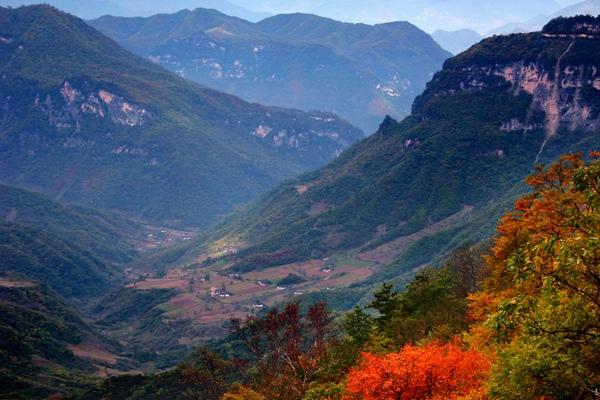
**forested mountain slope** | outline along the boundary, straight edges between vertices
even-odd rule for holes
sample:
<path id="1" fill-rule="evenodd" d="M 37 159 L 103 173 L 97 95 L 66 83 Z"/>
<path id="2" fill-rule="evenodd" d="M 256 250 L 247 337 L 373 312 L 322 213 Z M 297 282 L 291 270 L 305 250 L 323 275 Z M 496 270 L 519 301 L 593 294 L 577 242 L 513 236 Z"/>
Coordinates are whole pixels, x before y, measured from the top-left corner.
<path id="1" fill-rule="evenodd" d="M 95 382 L 93 374 L 132 368 L 133 363 L 116 355 L 119 346 L 116 342 L 108 340 L 88 325 L 74 308 L 59 295 L 46 285 L 26 280 L 10 280 L 0 277 L 0 362 L 0 398 L 13 400 L 22 399 L 45 399 L 52 394 L 65 391 L 74 392 L 90 388 Z"/>
<path id="2" fill-rule="evenodd" d="M 322 257 L 352 249 L 363 260 L 386 264 L 394 262 L 397 271 L 408 270 L 428 261 L 462 240 L 484 238 L 493 232 L 493 224 L 487 224 L 519 193 L 522 180 L 537 163 L 549 162 L 564 152 L 594 149 L 600 141 L 600 93 L 598 20 L 581 16 L 575 19 L 557 19 L 546 26 L 543 32 L 489 38 L 460 55 L 449 60 L 414 103 L 412 115 L 400 122 L 387 118 L 377 133 L 350 148 L 341 157 L 320 170 L 289 181 L 232 217 L 209 236 L 196 243 L 197 248 L 215 255 L 222 248 L 235 248 L 235 254 L 228 256 L 234 268 L 242 271 Z"/>
<path id="3" fill-rule="evenodd" d="M 30 6 L 13 9 L 0 7 L 0 181 L 41 191 L 57 199 L 102 209 L 114 209 L 142 219 L 193 226 L 206 226 L 237 205 L 252 198 L 284 179 L 326 163 L 348 145 L 362 136 L 362 132 L 331 114 L 315 112 L 309 113 L 250 104 L 232 96 L 199 87 L 131 54 L 81 20 L 47 6 Z"/>
<path id="4" fill-rule="evenodd" d="M 108 262 L 124 263 L 131 260 L 136 254 L 134 247 L 141 238 L 142 226 L 124 218 L 113 215 L 104 214 L 84 208 L 68 206 L 55 202 L 41 194 L 6 185 L 0 185 L 0 219 L 7 222 L 26 226 L 46 231 L 69 241 L 78 243 L 83 248 Z"/>
<path id="5" fill-rule="evenodd" d="M 387 117 L 375 134 L 352 146 L 326 167 L 288 181 L 188 243 L 144 258 L 139 264 L 154 277 L 127 287 L 127 291 L 169 287 L 177 289 L 177 295 L 161 305 L 174 328 L 168 336 L 189 343 L 224 334 L 229 319 L 258 314 L 265 308 L 300 299 L 310 303 L 325 299 L 335 310 L 344 310 L 365 301 L 373 289 L 385 281 L 401 287 L 424 265 L 437 265 L 454 249 L 466 243 L 481 242 L 492 237 L 498 218 L 513 206 L 514 200 L 525 190 L 524 179 L 541 163 L 548 163 L 564 153 L 597 149 L 600 145 L 600 94 L 598 21 L 592 17 L 554 20 L 543 32 L 489 38 L 447 62 L 413 105 L 413 114 L 401 122 Z"/>
<path id="6" fill-rule="evenodd" d="M 335 112 L 370 134 L 386 114 L 401 117 L 409 113 L 411 103 L 450 54 L 440 48 L 430 36 L 406 21 L 374 25 L 344 23 L 310 14 L 293 14 L 279 15 L 252 23 L 211 10 L 200 8 L 192 11 L 184 10 L 175 14 L 161 14 L 146 18 L 122 18 L 107 16 L 91 21 L 90 24 L 117 41 L 125 47 L 189 79 L 260 103 L 311 110 L 317 109 Z"/>

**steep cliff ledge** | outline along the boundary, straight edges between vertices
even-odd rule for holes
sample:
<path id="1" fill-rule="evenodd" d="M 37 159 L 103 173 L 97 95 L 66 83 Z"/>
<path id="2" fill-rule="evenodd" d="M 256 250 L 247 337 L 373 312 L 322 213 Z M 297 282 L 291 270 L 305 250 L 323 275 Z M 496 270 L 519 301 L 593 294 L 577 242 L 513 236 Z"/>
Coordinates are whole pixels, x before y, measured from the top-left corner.
<path id="1" fill-rule="evenodd" d="M 423 95 L 415 102 L 414 111 L 424 118 L 430 118 L 425 106 L 430 99 L 470 91 L 480 92 L 494 89 L 511 93 L 515 96 L 525 94 L 530 96 L 529 112 L 524 116 L 515 116 L 504 122 L 500 128 L 505 131 L 528 130 L 544 127 L 548 137 L 556 135 L 561 128 L 571 132 L 576 130 L 595 131 L 600 127 L 600 105 L 597 100 L 600 89 L 600 56 L 595 50 L 600 42 L 600 18 L 584 16 L 572 18 L 560 18 L 552 21 L 539 33 L 492 37 L 446 63 L 444 70 L 436 75 Z"/>
<path id="2" fill-rule="evenodd" d="M 596 35 L 600 34 L 600 16 L 595 17 L 587 15 L 589 16 L 579 16 L 571 18 L 566 18 L 562 17 L 554 19 L 547 24 L 542 30 L 542 33 L 546 34 L 565 35 Z"/>

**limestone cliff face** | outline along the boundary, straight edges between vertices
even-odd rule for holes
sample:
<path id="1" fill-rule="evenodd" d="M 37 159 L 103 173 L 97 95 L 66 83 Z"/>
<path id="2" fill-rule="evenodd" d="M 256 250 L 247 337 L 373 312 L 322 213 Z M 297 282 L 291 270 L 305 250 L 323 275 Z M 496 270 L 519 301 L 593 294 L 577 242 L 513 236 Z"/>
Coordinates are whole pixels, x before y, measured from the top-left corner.
<path id="1" fill-rule="evenodd" d="M 547 70 L 535 64 L 516 63 L 505 67 L 500 71 L 505 80 L 511 84 L 511 89 L 517 92 L 523 90 L 532 96 L 532 106 L 545 112 L 546 117 L 545 126 L 547 134 L 551 136 L 555 135 L 561 125 L 572 131 L 579 128 L 590 131 L 598 129 L 600 113 L 598 109 L 582 95 L 583 91 L 588 90 L 597 91 L 596 95 L 600 95 L 600 78 L 596 66 L 576 65 L 561 65 L 560 59 L 553 70 Z"/>
<path id="2" fill-rule="evenodd" d="M 287 127 L 278 123 L 271 126 L 265 122 L 261 122 L 251 133 L 251 135 L 258 138 L 271 146 L 292 149 L 309 149 L 312 145 L 320 143 L 320 145 L 328 144 L 338 146 L 333 152 L 337 155 L 350 143 L 342 137 L 336 129 L 337 118 L 331 117 L 325 117 L 317 115 L 310 115 L 311 120 L 318 122 L 314 126 L 306 129 L 297 129 L 292 126 Z"/>
<path id="3" fill-rule="evenodd" d="M 600 75 L 597 65 L 564 65 L 559 59 L 554 68 L 548 68 L 536 62 L 517 61 L 499 65 L 463 68 L 460 72 L 464 75 L 458 90 L 481 90 L 493 85 L 499 86 L 508 82 L 510 91 L 517 95 L 521 92 L 525 92 L 531 95 L 531 109 L 543 111 L 546 115 L 544 126 L 548 135 L 553 136 L 561 126 L 573 131 L 580 128 L 589 131 L 597 130 L 600 126 L 600 110 L 595 103 L 594 98 L 600 97 Z M 530 130 L 539 126 L 532 121 L 523 121 L 512 119 L 502 124 L 501 130 Z M 493 78 L 501 78 L 501 82 Z"/>
<path id="4" fill-rule="evenodd" d="M 470 90 L 484 90 L 494 86 L 501 87 L 508 85 L 508 90 L 517 95 L 523 92 L 531 95 L 531 109 L 543 111 L 546 115 L 544 126 L 548 135 L 554 136 L 560 127 L 564 127 L 571 131 L 578 129 L 592 131 L 600 128 L 600 108 L 597 103 L 600 93 L 600 65 L 571 64 L 563 62 L 561 57 L 551 69 L 539 62 L 519 60 L 507 63 L 481 66 L 468 66 L 460 69 L 461 79 L 457 87 L 438 91 L 434 95 L 441 95 Z M 500 128 L 507 131 L 518 130 L 530 130 L 540 126 L 533 121 L 524 121 L 516 119 L 512 119 L 503 123 Z M 574 41 L 566 47 L 562 57 L 567 55 Z"/>
<path id="5" fill-rule="evenodd" d="M 42 96 L 38 94 L 34 100 L 34 107 L 48 117 L 49 123 L 59 129 L 72 129 L 81 130 L 83 118 L 87 115 L 94 115 L 100 119 L 107 119 L 115 124 L 129 127 L 140 126 L 147 122 L 151 116 L 145 108 L 127 101 L 123 98 L 105 89 L 93 90 L 85 90 L 74 86 L 66 80 L 57 93 L 48 93 Z"/>
<path id="6" fill-rule="evenodd" d="M 507 91 L 516 96 L 526 94 L 531 97 L 527 117 L 514 116 L 500 123 L 499 129 L 506 132 L 544 129 L 548 138 L 554 136 L 562 129 L 569 131 L 582 130 L 589 132 L 600 130 L 600 58 L 596 51 L 600 45 L 600 27 L 597 23 L 581 22 L 574 25 L 526 35 L 497 36 L 489 39 L 446 64 L 444 70 L 435 76 L 424 95 L 416 103 L 416 111 L 430 98 L 470 91 Z M 544 116 L 543 121 L 536 117 L 540 111 Z"/>

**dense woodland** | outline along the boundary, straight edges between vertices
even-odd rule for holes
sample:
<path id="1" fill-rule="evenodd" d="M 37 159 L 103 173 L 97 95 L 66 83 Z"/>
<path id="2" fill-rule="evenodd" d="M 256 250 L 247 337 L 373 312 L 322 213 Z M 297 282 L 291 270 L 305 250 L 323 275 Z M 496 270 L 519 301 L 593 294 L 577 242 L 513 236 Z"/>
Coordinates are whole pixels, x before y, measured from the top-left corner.
<path id="1" fill-rule="evenodd" d="M 196 84 L 126 50 L 81 19 L 44 5 L 0 9 L 0 400 L 383 400 L 442 399 L 597 400 L 600 395 L 600 62 L 600 17 L 556 18 L 539 32 L 491 36 L 445 62 L 413 103 L 411 115 L 399 121 L 387 115 L 376 132 L 368 137 L 333 113 L 262 106 Z M 400 22 L 374 26 L 347 24 L 308 15 L 276 16 L 255 25 L 217 13 L 202 10 L 142 19 L 104 19 L 104 29 L 122 29 L 143 46 L 174 46 L 189 37 L 212 53 L 236 52 L 242 48 L 253 60 L 260 51 L 248 30 L 269 29 L 269 43 L 300 46 L 310 66 L 322 56 L 308 50 L 345 53 L 345 67 L 370 66 L 402 86 L 400 61 L 419 66 L 418 55 L 445 54 L 426 33 Z M 317 78 L 317 88 L 346 100 L 345 90 L 336 91 Z M 399 52 L 389 51 L 398 38 L 405 38 Z"/>
<path id="2" fill-rule="evenodd" d="M 331 314 L 325 303 L 305 304 L 291 303 L 243 321 L 231 321 L 231 336 L 211 348 L 201 348 L 175 370 L 152 377 L 127 377 L 110 379 L 82 399 L 134 399 L 159 398 L 232 400 L 265 399 L 299 400 L 488 399 L 595 399 L 600 388 L 600 230 L 600 154 L 594 153 L 588 162 L 579 154 L 563 156 L 558 162 L 531 175 L 527 180 L 531 191 L 516 202 L 514 211 L 507 214 L 499 221 L 496 235 L 488 245 L 464 246 L 454 251 L 441 268 L 426 268 L 420 271 L 403 291 L 396 291 L 391 285 L 383 284 L 369 304 L 342 315 Z"/>

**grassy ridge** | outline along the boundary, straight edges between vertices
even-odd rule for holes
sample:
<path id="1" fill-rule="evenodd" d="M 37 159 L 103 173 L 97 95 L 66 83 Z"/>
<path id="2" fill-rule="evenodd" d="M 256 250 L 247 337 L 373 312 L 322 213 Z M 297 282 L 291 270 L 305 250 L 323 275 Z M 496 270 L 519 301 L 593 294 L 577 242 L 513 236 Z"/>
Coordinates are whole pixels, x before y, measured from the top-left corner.
<path id="1" fill-rule="evenodd" d="M 63 205 L 53 201 L 43 195 L 6 185 L 0 185 L 0 217 L 7 221 L 52 233 L 72 243 L 77 243 L 82 247 L 104 260 L 112 262 L 125 262 L 131 260 L 135 253 L 132 242 L 138 238 L 141 227 L 132 221 L 112 215 L 108 215 L 82 208 Z"/>

